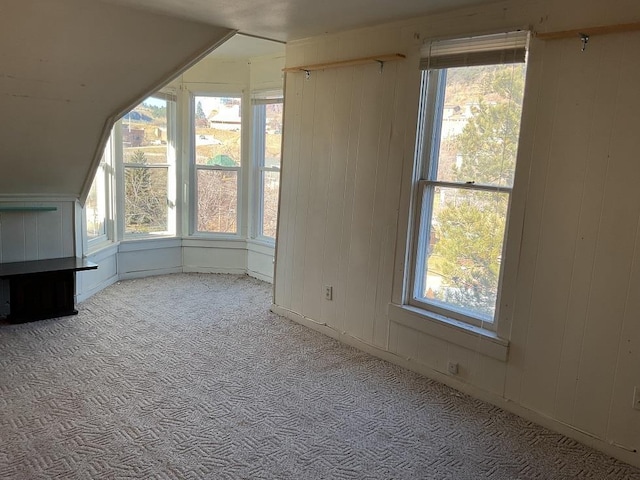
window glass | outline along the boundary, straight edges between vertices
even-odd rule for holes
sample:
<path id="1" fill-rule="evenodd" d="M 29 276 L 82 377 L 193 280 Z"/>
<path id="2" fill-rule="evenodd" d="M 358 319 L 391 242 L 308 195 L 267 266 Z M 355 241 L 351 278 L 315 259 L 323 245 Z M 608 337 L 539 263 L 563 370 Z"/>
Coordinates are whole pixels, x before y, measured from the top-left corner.
<path id="1" fill-rule="evenodd" d="M 231 234 L 238 234 L 238 192 L 240 169 L 242 161 L 242 103 L 240 97 L 229 97 L 200 95 L 193 97 L 194 106 L 193 131 L 194 156 L 197 205 L 195 229 L 199 232 Z"/>
<path id="2" fill-rule="evenodd" d="M 140 161 L 141 166 L 125 166 L 125 223 L 126 233 L 135 234 L 143 234 L 157 232 L 164 232 L 168 230 L 168 211 L 167 196 L 168 172 L 166 168 L 149 168 L 144 161 Z M 139 155 L 136 159 L 144 160 L 143 155 Z"/>
<path id="3" fill-rule="evenodd" d="M 269 237 L 275 239 L 277 227 L 278 209 L 279 184 L 280 178 L 280 172 L 264 171 L 261 178 L 263 188 L 262 193 L 262 202 L 261 231 L 263 236 Z"/>
<path id="4" fill-rule="evenodd" d="M 499 292 L 502 256 L 509 203 L 514 178 L 524 86 L 525 63 L 514 63 L 506 65 L 487 65 L 428 70 L 423 73 L 426 77 L 423 82 L 427 108 L 423 119 L 427 137 L 422 178 L 419 183 L 421 194 L 418 236 L 416 243 L 413 300 L 416 304 L 476 324 L 493 323 Z"/>
<path id="5" fill-rule="evenodd" d="M 124 116 L 121 122 L 122 145 L 124 168 L 124 185 L 125 207 L 124 215 L 125 235 L 141 235 L 159 233 L 167 233 L 171 229 L 169 223 L 169 175 L 171 143 L 170 138 L 169 113 L 170 101 L 164 98 L 149 97 Z"/>
<path id="6" fill-rule="evenodd" d="M 93 240 L 106 234 L 106 215 L 107 217 L 106 207 L 105 172 L 104 164 L 102 162 L 95 176 L 90 189 L 85 205 L 85 209 L 87 236 L 89 240 Z"/>
<path id="7" fill-rule="evenodd" d="M 258 213 L 257 237 L 266 237 L 266 239 L 275 239 L 277 227 L 281 156 L 283 110 L 282 96 L 254 100 L 253 112 L 254 116 L 254 144 L 256 156 L 258 187 L 258 194 L 256 209 Z"/>
<path id="8" fill-rule="evenodd" d="M 197 230 L 205 232 L 237 233 L 237 195 L 238 171 L 233 171 L 200 169 L 197 173 L 198 221 Z"/>

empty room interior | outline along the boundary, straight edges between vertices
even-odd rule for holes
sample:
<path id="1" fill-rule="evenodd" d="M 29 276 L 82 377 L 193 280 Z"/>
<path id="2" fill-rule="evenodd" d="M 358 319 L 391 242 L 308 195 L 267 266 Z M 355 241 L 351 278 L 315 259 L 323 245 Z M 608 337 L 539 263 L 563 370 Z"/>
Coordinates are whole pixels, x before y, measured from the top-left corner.
<path id="1" fill-rule="evenodd" d="M 636 0 L 422 0 L 225 2 L 221 0 L 3 0 L 0 9 L 0 478 L 501 478 L 640 478 L 640 251 L 640 7 Z M 46 270 L 68 259 L 77 263 L 61 277 Z"/>

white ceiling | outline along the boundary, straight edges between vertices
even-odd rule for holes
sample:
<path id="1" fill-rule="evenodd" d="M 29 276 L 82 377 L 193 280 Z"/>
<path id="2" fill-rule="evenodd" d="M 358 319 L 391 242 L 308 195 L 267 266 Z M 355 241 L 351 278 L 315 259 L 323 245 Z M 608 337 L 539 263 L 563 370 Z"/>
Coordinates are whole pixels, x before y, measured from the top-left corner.
<path id="1" fill-rule="evenodd" d="M 496 3 L 496 0 L 102 0 L 132 7 L 203 22 L 211 25 L 235 29 L 244 33 L 282 41 L 287 41 L 395 20 L 405 19 L 436 12 L 480 4 Z"/>
<path id="2" fill-rule="evenodd" d="M 240 34 L 236 34 L 209 54 L 209 57 L 223 59 L 232 59 L 251 58 L 279 54 L 284 54 L 285 46 L 283 43 L 244 35 Z"/>

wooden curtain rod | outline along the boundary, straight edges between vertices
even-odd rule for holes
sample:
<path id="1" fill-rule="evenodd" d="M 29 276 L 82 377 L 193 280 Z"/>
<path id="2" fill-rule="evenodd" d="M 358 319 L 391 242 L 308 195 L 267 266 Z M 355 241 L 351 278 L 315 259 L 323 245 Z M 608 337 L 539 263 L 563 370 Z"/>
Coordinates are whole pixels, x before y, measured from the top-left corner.
<path id="1" fill-rule="evenodd" d="M 588 27 L 579 29 L 553 32 L 540 32 L 536 33 L 536 37 L 542 40 L 553 40 L 587 36 L 605 34 L 621 33 L 625 32 L 640 31 L 640 22 L 634 22 L 636 23 L 619 24 L 615 25 Z"/>
<path id="2" fill-rule="evenodd" d="M 364 57 L 340 61 L 315 64 L 292 67 L 288 67 L 283 69 L 284 72 L 307 72 L 340 67 L 354 66 L 369 63 L 378 63 L 382 65 L 384 62 L 401 60 L 407 57 L 403 54 L 395 53 L 397 54 L 389 54 L 376 56 Z"/>

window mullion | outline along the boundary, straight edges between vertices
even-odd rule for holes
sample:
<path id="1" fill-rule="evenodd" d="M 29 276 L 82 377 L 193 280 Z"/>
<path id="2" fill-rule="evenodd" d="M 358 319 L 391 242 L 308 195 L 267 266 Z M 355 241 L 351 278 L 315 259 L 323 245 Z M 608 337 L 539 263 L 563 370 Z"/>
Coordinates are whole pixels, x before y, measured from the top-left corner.
<path id="1" fill-rule="evenodd" d="M 454 182 L 431 180 L 421 180 L 418 182 L 422 185 L 437 186 L 448 188 L 454 188 L 470 190 L 484 191 L 500 193 L 512 193 L 512 187 L 504 187 L 496 185 L 478 184 L 474 182 Z"/>

